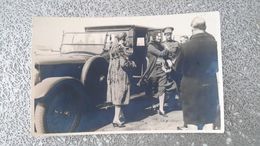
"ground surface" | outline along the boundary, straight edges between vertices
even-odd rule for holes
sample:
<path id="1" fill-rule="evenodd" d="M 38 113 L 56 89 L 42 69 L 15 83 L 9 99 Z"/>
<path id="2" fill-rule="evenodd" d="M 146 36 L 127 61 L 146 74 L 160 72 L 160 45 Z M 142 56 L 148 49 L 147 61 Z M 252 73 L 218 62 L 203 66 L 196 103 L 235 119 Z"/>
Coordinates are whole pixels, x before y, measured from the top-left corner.
<path id="1" fill-rule="evenodd" d="M 165 107 L 166 112 L 167 110 L 167 117 L 160 116 L 157 112 L 157 106 L 158 108 L 157 99 L 149 98 L 145 97 L 141 97 L 137 99 L 131 100 L 131 103 L 123 108 L 125 115 L 126 123 L 124 128 L 114 128 L 111 123 L 113 119 L 114 111 L 113 107 L 107 109 L 103 109 L 94 111 L 90 114 L 84 114 L 80 123 L 79 130 L 83 132 L 88 131 L 93 131 L 97 132 L 102 131 L 123 131 L 144 130 L 177 130 L 177 126 L 183 126 L 182 112 L 179 107 L 177 109 L 178 104 L 177 104 L 176 100 L 171 99 L 167 100 Z"/>

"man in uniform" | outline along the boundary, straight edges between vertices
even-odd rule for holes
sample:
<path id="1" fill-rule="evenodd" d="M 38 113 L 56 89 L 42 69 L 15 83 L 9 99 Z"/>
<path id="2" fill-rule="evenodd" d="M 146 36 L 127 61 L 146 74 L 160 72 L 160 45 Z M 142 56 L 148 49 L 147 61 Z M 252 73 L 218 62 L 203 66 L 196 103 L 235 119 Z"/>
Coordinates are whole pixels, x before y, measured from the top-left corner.
<path id="1" fill-rule="evenodd" d="M 172 39 L 172 33 L 174 29 L 173 27 L 167 27 L 162 30 L 165 37 L 165 41 L 162 42 L 162 46 L 170 52 L 166 59 L 166 64 L 174 70 L 176 70 L 176 65 L 178 61 L 178 58 L 180 54 L 179 43 L 176 41 Z"/>
<path id="2" fill-rule="evenodd" d="M 178 93 L 178 87 L 181 75 L 180 76 L 176 70 L 179 59 L 180 53 L 181 55 L 179 43 L 177 41 L 173 40 L 172 35 L 174 28 L 172 27 L 167 27 L 162 30 L 162 31 L 165 37 L 165 41 L 164 41 L 161 43 L 165 50 L 168 50 L 169 52 L 168 56 L 165 59 L 165 68 L 171 69 L 170 70 L 167 74 L 168 83 L 174 84 L 173 88 L 175 88 L 175 93 L 171 92 L 168 92 L 167 95 L 168 97 L 172 96 L 176 98 L 168 102 L 173 101 L 172 105 L 174 106 L 171 108 L 179 109 L 180 105 L 180 103 L 178 103 L 176 99 L 178 99 L 179 98 Z M 167 103 L 170 104 L 172 103 Z"/>

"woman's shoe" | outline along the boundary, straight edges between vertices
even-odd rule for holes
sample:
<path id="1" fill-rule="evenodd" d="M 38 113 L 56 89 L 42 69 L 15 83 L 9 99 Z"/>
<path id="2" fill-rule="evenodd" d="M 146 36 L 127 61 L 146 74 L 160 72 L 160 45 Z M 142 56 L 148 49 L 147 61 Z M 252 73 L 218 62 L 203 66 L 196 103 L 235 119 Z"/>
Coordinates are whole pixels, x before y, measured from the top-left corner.
<path id="1" fill-rule="evenodd" d="M 164 112 L 160 112 L 162 111 L 158 110 L 158 114 L 164 117 L 168 117 L 166 113 Z"/>
<path id="2" fill-rule="evenodd" d="M 113 127 L 118 127 L 121 128 L 126 126 L 122 123 L 112 123 Z"/>
<path id="3" fill-rule="evenodd" d="M 180 127 L 178 125 L 177 130 L 188 130 L 188 128 L 184 126 Z"/>

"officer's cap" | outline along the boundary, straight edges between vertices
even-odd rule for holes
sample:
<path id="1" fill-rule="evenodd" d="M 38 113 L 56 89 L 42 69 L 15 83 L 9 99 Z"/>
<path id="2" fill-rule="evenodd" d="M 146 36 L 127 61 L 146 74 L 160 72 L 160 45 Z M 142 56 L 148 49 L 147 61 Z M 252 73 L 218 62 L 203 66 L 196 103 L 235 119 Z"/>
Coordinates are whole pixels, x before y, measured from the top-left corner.
<path id="1" fill-rule="evenodd" d="M 171 32 L 175 29 L 172 27 L 166 27 L 162 30 L 164 34 L 169 33 L 173 33 Z"/>

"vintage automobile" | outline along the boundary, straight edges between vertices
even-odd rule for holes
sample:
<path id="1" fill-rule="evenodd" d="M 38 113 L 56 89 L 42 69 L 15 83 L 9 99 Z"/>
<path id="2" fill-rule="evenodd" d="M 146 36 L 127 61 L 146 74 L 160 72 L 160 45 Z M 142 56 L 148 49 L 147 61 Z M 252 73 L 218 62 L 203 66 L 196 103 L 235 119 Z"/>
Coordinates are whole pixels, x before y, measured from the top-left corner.
<path id="1" fill-rule="evenodd" d="M 34 107 L 34 117 L 35 133 L 42 133 L 76 132 L 82 115 L 106 104 L 106 98 L 107 76 L 109 61 L 109 55 L 107 53 L 113 42 L 115 34 L 122 32 L 126 32 L 127 34 L 128 45 L 133 48 L 132 58 L 135 62 L 137 66 L 133 71 L 133 75 L 131 81 L 131 98 L 139 97 L 145 95 L 145 87 L 141 87 L 137 86 L 137 83 L 147 67 L 148 61 L 146 57 L 147 47 L 147 43 L 149 40 L 149 32 L 154 31 L 158 31 L 160 34 L 160 29 L 155 29 L 131 25 L 122 25 L 118 26 L 110 26 L 88 27 L 85 28 L 85 32 L 69 32 L 63 33 L 62 42 L 59 51 L 50 51 L 51 53 L 47 55 L 39 54 L 34 54 L 34 60 L 35 62 L 33 75 L 34 85 L 33 89 Z"/>

